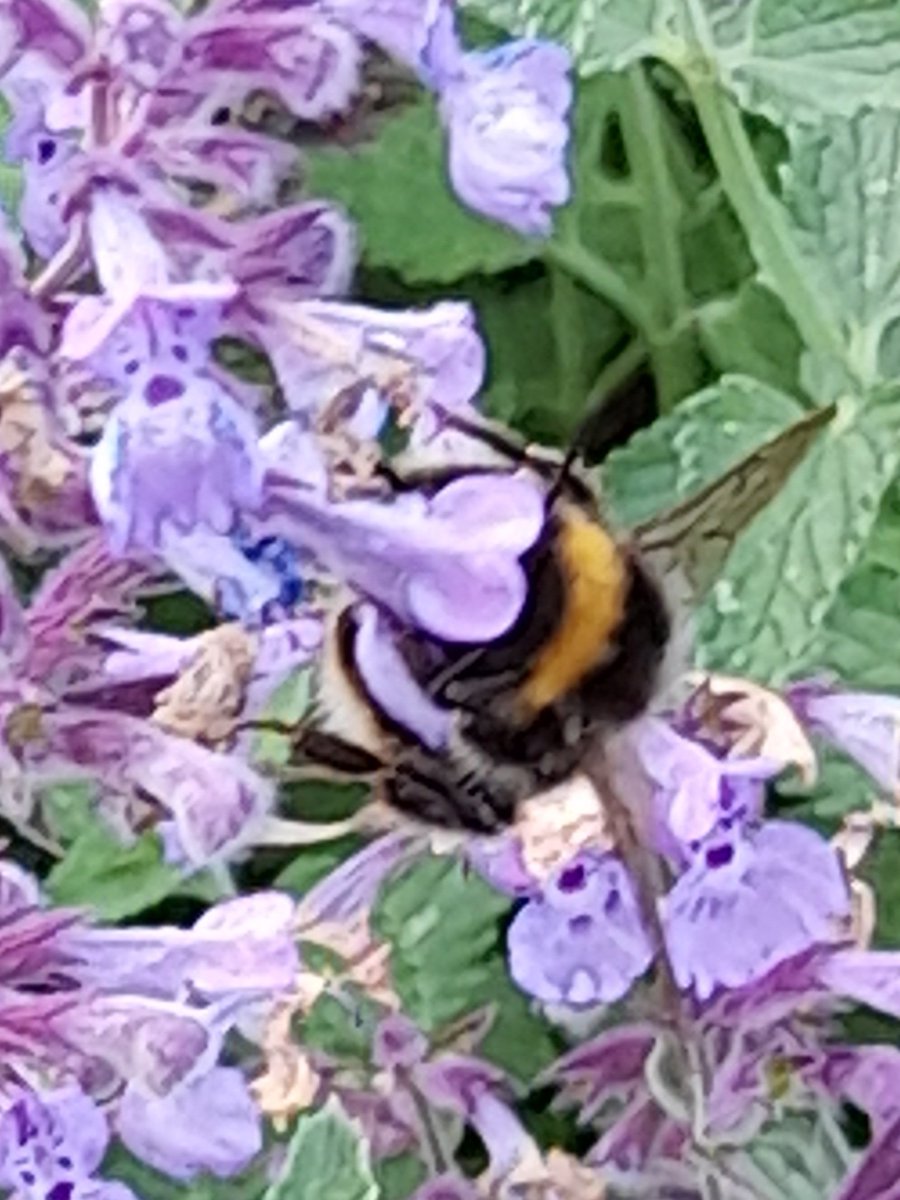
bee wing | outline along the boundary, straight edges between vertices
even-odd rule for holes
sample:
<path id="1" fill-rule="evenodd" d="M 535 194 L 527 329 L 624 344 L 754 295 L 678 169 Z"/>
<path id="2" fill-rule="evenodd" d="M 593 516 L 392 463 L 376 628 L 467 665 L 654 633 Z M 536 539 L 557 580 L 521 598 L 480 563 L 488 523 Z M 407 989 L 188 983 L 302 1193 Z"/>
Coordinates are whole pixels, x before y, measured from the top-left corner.
<path id="1" fill-rule="evenodd" d="M 706 593 L 719 575 L 737 537 L 776 495 L 785 478 L 801 460 L 820 432 L 833 418 L 836 407 L 832 405 L 817 410 L 794 423 L 745 458 L 705 488 L 661 514 L 635 527 L 632 532 L 634 542 L 643 559 L 662 582 L 676 606 L 692 608 Z"/>

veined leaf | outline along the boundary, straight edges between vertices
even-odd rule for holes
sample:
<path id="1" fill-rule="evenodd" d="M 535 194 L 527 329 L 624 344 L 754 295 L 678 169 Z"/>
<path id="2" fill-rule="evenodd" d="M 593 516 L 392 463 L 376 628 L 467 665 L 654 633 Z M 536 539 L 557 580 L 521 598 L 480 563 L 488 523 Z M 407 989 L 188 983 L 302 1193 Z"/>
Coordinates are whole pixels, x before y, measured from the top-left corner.
<path id="1" fill-rule="evenodd" d="M 783 681 L 803 662 L 824 625 L 839 590 L 856 565 L 875 526 L 879 507 L 900 463 L 900 388 L 887 388 L 867 402 L 849 401 L 783 485 L 778 497 L 759 514 L 737 544 L 699 617 L 700 646 L 705 665 L 775 682 Z"/>
<path id="2" fill-rule="evenodd" d="M 582 75 L 589 75 L 602 70 L 617 70 L 638 59 L 655 53 L 659 37 L 664 34 L 666 23 L 673 10 L 673 0 L 463 0 L 465 7 L 480 12 L 493 23 L 518 36 L 536 36 L 560 42 L 570 50 Z"/>
<path id="3" fill-rule="evenodd" d="M 62 860 L 52 868 L 45 881 L 47 891 L 54 904 L 82 906 L 93 910 L 100 919 L 114 922 L 139 913 L 177 891 L 183 885 L 183 873 L 163 860 L 161 843 L 154 833 L 144 833 L 130 845 L 125 845 L 99 823 L 95 823 L 77 837 Z"/>
<path id="4" fill-rule="evenodd" d="M 841 327 L 860 377 L 873 382 L 878 376 L 880 340 L 886 325 L 900 314 L 900 112 L 863 112 L 850 121 L 829 118 L 813 127 L 797 127 L 790 132 L 791 155 L 783 171 L 783 198 L 791 215 L 795 240 L 818 287 Z"/>
<path id="5" fill-rule="evenodd" d="M 849 115 L 866 108 L 900 108 L 900 8 L 894 0 L 760 0 L 755 4 L 727 6 L 741 11 L 744 27 L 740 39 L 731 28 L 731 43 L 722 59 L 741 102 L 783 123 L 813 118 L 822 113 Z M 712 10 L 723 7 L 706 0 Z"/>
<path id="6" fill-rule="evenodd" d="M 425 1032 L 432 1033 L 453 1020 L 487 1004 L 495 1006 L 495 1021 L 480 1050 L 526 1083 L 552 1060 L 558 1051 L 546 1025 L 531 1014 L 526 999 L 509 980 L 502 948 L 500 921 L 509 911 L 509 901 L 450 858 L 433 857 L 420 860 L 391 879 L 383 890 L 372 913 L 373 928 L 391 945 L 391 978 L 405 1010 Z"/>
<path id="7" fill-rule="evenodd" d="M 600 474 L 602 490 L 617 519 L 627 527 L 649 519 L 703 488 L 802 416 L 804 411 L 795 399 L 746 376 L 726 376 L 715 385 L 695 394 L 670 413 L 633 437 L 625 447 L 610 455 Z"/>
<path id="8" fill-rule="evenodd" d="M 367 1147 L 358 1127 L 349 1120 L 337 1104 L 329 1103 L 323 1110 L 299 1118 L 280 1176 L 266 1191 L 264 1200 L 330 1200 L 376 1200 L 378 1190 L 372 1171 Z"/>

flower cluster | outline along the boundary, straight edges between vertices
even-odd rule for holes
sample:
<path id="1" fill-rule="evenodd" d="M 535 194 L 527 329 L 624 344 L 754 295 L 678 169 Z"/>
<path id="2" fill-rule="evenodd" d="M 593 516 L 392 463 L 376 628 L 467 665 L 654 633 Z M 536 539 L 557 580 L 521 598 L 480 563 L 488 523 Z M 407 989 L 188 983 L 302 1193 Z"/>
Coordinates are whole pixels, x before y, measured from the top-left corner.
<path id="1" fill-rule="evenodd" d="M 448 184 L 463 205 L 526 239 L 545 238 L 568 195 L 569 58 L 561 48 L 532 38 L 471 49 L 450 0 L 217 0 L 189 10 L 165 0 L 102 0 L 91 17 L 73 0 L 5 0 L 0 6 L 0 96 L 10 113 L 3 152 L 19 172 L 21 198 L 0 228 L 0 538 L 23 571 L 0 564 L 0 815 L 20 848 L 66 859 L 47 814 L 59 784 L 86 785 L 93 825 L 126 848 L 149 836 L 172 877 L 227 896 L 253 850 L 360 831 L 372 814 L 324 828 L 282 817 L 272 763 L 257 742 L 285 685 L 327 676 L 335 604 L 354 633 L 346 666 L 399 736 L 438 757 L 457 747 L 458 715 L 412 669 L 419 662 L 443 667 L 501 639 L 521 617 L 548 520 L 547 486 L 530 458 L 504 459 L 477 409 L 488 359 L 470 304 L 444 299 L 420 310 L 383 310 L 351 299 L 356 233 L 340 209 L 306 192 L 298 129 L 327 131 L 358 104 L 372 57 L 387 55 L 433 96 L 444 132 Z M 276 1179 L 292 1156 L 263 1136 L 263 1115 L 280 1137 L 308 1110 L 335 1105 L 364 1145 L 354 1171 L 403 1157 L 417 1200 L 595 1200 L 610 1182 L 642 1196 L 769 1196 L 756 1150 L 781 1120 L 828 1139 L 843 1200 L 874 1198 L 899 1147 L 898 1051 L 841 1041 L 839 1019 L 854 1002 L 900 1018 L 900 956 L 868 947 L 873 927 L 852 855 L 811 827 L 767 812 L 772 785 L 791 770 L 812 781 L 817 740 L 851 759 L 893 800 L 900 776 L 900 702 L 805 679 L 781 693 L 713 674 L 694 681 L 682 699 L 590 744 L 579 777 L 523 805 L 511 832 L 495 833 L 516 766 L 489 768 L 467 795 L 471 822 L 493 832 L 459 842 L 404 828 L 367 844 L 295 901 L 276 889 L 216 901 L 192 925 L 106 928 L 78 910 L 51 906 L 44 884 L 10 858 L 0 861 L 0 1043 L 0 1183 L 24 1200 L 131 1194 L 125 1183 L 99 1178 L 110 1141 L 173 1179 L 233 1175 L 259 1159 Z M 519 1116 L 516 1073 L 496 1065 L 498 974 L 461 1017 L 393 960 L 434 930 L 431 912 L 414 911 L 402 936 L 378 904 L 411 865 L 447 860 L 508 918 L 502 933 L 511 1011 L 539 1025 L 558 1057 L 539 1079 L 592 1135 L 583 1162 L 562 1145 L 547 1150 Z M 210 626 L 187 637 L 155 627 L 147 610 L 177 590 L 200 597 Z M 844 1102 L 864 1112 L 872 1128 L 869 1151 L 856 1153 L 839 1129 Z M 360 724 L 349 703 L 328 719 L 352 741 Z M 480 1167 L 459 1154 L 467 1128 L 481 1141 Z"/>

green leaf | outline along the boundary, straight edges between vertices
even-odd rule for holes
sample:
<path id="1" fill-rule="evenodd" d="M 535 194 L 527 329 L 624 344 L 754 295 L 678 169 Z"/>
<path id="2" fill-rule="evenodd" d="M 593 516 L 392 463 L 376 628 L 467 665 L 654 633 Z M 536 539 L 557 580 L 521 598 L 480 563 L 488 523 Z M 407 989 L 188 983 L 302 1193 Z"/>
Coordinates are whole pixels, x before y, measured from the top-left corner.
<path id="1" fill-rule="evenodd" d="M 278 874 L 273 882 L 273 886 L 300 896 L 304 894 L 342 862 L 362 847 L 364 840 L 355 835 L 349 835 L 321 845 L 310 846 L 299 851 L 295 858 Z"/>
<path id="2" fill-rule="evenodd" d="M 847 1173 L 852 1156 L 833 1117 L 810 1112 L 795 1113 L 787 1112 L 776 1122 L 770 1123 L 736 1158 L 735 1166 L 738 1177 L 742 1177 L 741 1160 L 749 1160 L 753 1168 L 753 1192 L 763 1200 L 818 1200 L 835 1194 L 836 1189 Z"/>
<path id="3" fill-rule="evenodd" d="M 338 1105 L 331 1103 L 321 1112 L 300 1117 L 290 1143 L 286 1159 L 279 1177 L 264 1194 L 267 1200 L 376 1200 L 378 1193 L 365 1142 L 357 1126 L 348 1119 Z"/>
<path id="4" fill-rule="evenodd" d="M 896 107 L 900 104 L 900 9 L 895 0 L 760 0 L 756 4 L 739 5 L 744 25 L 740 40 L 733 25 L 729 30 L 730 48 L 721 58 L 742 103 L 785 123 L 810 119 L 823 112 L 848 115 L 867 107 Z"/>
<path id="5" fill-rule="evenodd" d="M 409 1153 L 379 1160 L 373 1168 L 378 1188 L 379 1200 L 407 1200 L 425 1180 L 427 1172 L 422 1161 Z"/>
<path id="6" fill-rule="evenodd" d="M 77 837 L 96 824 L 96 816 L 93 810 L 94 787 L 84 780 L 53 784 L 41 792 L 41 809 L 51 834 L 58 840 L 66 844 L 73 842 Z"/>
<path id="7" fill-rule="evenodd" d="M 900 112 L 865 112 L 850 121 L 828 119 L 813 127 L 794 128 L 790 134 L 790 156 L 783 170 L 783 198 L 793 221 L 793 234 L 819 293 L 829 301 L 835 323 L 841 327 L 860 377 L 871 382 L 878 377 L 881 339 L 887 325 L 900 313 Z"/>
<path id="8" fill-rule="evenodd" d="M 547 1027 L 530 1012 L 526 999 L 509 981 L 502 950 L 500 920 L 508 914 L 510 902 L 451 858 L 431 857 L 422 859 L 392 878 L 381 892 L 372 914 L 373 929 L 391 945 L 392 980 L 406 1012 L 428 1033 L 434 1033 L 453 1020 L 487 1004 L 495 1006 L 495 1021 L 481 1048 L 485 1055 L 526 1082 L 550 1062 L 558 1051 Z"/>
<path id="9" fill-rule="evenodd" d="M 307 183 L 309 194 L 334 199 L 347 209 L 361 234 L 363 258 L 368 266 L 393 269 L 408 282 L 452 283 L 472 273 L 492 274 L 528 261 L 542 251 L 540 241 L 526 239 L 471 213 L 454 198 L 447 176 L 444 139 L 433 100 L 427 97 L 384 125 L 375 141 L 353 150 L 330 148 L 309 152 Z"/>
<path id="10" fill-rule="evenodd" d="M 339 995 L 325 993 L 317 999 L 302 1023 L 302 1041 L 304 1045 L 324 1052 L 338 1059 L 368 1061 L 375 1029 L 384 1012 L 379 1006 L 357 987 L 347 985 L 342 987 Z"/>
<path id="11" fill-rule="evenodd" d="M 562 43 L 571 51 L 581 74 L 587 76 L 603 70 L 617 70 L 640 58 L 651 56 L 657 52 L 658 40 L 673 9 L 672 0 L 463 0 L 464 6 L 481 12 L 493 23 L 516 35 L 537 36 Z"/>
<path id="12" fill-rule="evenodd" d="M 880 831 L 857 874 L 873 886 L 877 902 L 877 917 L 874 941 L 875 948 L 900 949 L 900 835 L 896 830 Z"/>
<path id="13" fill-rule="evenodd" d="M 571 293 L 563 293 L 563 275 L 555 277 L 544 276 L 514 285 L 501 281 L 478 281 L 467 290 L 477 310 L 479 324 L 489 347 L 489 377 L 481 399 L 488 414 L 511 425 L 526 436 L 546 444 L 563 443 L 571 436 L 583 412 L 592 386 L 606 361 L 612 357 L 628 328 L 611 307 L 586 290 L 570 283 Z M 575 348 L 568 356 L 561 328 L 566 328 Z"/>
<path id="14" fill-rule="evenodd" d="M 778 296 L 756 280 L 748 280 L 734 295 L 708 303 L 699 310 L 698 317 L 701 344 L 717 369 L 724 374 L 737 373 L 752 376 L 761 382 L 786 391 L 797 391 L 799 387 L 802 340 Z"/>
<path id="15" fill-rule="evenodd" d="M 866 402 L 848 401 L 787 480 L 778 497 L 758 515 L 734 547 L 724 571 L 699 615 L 700 648 L 706 665 L 775 682 L 782 681 L 805 662 L 841 588 L 856 565 L 875 527 L 878 511 L 900 461 L 900 389 L 890 387 Z"/>
<path id="16" fill-rule="evenodd" d="M 753 379 L 740 376 L 730 376 L 687 399 L 673 411 L 633 437 L 625 447 L 612 453 L 600 473 L 601 487 L 617 520 L 627 526 L 646 520 L 696 492 L 803 415 L 803 410 L 794 399 Z"/>
<path id="17" fill-rule="evenodd" d="M 281 722 L 289 726 L 298 724 L 310 707 L 313 688 L 313 671 L 305 666 L 294 672 L 285 679 L 269 699 L 260 719 Z M 253 757 L 257 762 L 281 766 L 289 761 L 291 750 L 290 736 L 269 730 L 257 732 L 254 741 Z"/>
<path id="18" fill-rule="evenodd" d="M 857 564 L 844 581 L 823 625 L 821 633 L 809 650 L 807 664 L 810 671 L 824 670 L 834 672 L 845 686 L 878 691 L 900 691 L 900 543 L 900 485 L 895 483 L 888 491 L 863 554 Z"/>
<path id="19" fill-rule="evenodd" d="M 21 167 L 0 161 L 0 207 L 13 227 L 17 225 L 17 216 L 23 188 Z M 4 142 L 6 137 L 6 129 L 12 117 L 12 111 L 6 98 L 0 95 L 0 143 Z"/>
<path id="20" fill-rule="evenodd" d="M 114 922 L 130 917 L 159 902 L 178 890 L 183 881 L 182 872 L 163 861 L 161 844 L 154 833 L 143 833 L 132 845 L 124 845 L 98 823 L 79 835 L 69 849 L 64 859 L 52 868 L 44 884 L 54 904 L 89 907 L 103 920 Z"/>

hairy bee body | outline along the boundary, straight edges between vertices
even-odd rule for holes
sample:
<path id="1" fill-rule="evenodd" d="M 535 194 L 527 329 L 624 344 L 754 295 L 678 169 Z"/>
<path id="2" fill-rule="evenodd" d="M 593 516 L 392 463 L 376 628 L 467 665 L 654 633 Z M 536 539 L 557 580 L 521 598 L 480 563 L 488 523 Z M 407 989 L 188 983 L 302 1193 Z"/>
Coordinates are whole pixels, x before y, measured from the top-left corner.
<path id="1" fill-rule="evenodd" d="M 522 561 L 528 583 L 526 599 L 518 620 L 504 636 L 484 646 L 442 643 L 407 630 L 398 645 L 411 674 L 431 700 L 454 714 L 450 743 L 439 752 L 427 748 L 387 714 L 367 690 L 355 666 L 356 625 L 351 607 L 339 615 L 335 633 L 337 667 L 343 678 L 342 699 L 332 698 L 329 708 L 348 714 L 348 684 L 362 710 L 355 731 L 337 728 L 387 762 L 383 778 L 384 799 L 395 808 L 430 824 L 491 833 L 514 821 L 517 803 L 570 777 L 576 770 L 589 740 L 601 729 L 618 727 L 642 714 L 652 699 L 670 635 L 670 622 L 661 591 L 635 555 L 612 535 L 591 505 L 581 497 L 550 500 L 542 535 Z"/>
<path id="2" fill-rule="evenodd" d="M 449 718 L 450 735 L 435 750 L 391 718 L 367 688 L 356 666 L 357 617 L 352 602 L 337 617 L 325 662 L 321 698 L 325 719 L 320 729 L 303 735 L 310 758 L 341 770 L 351 763 L 380 777 L 386 802 L 427 824 L 492 833 L 514 821 L 518 803 L 567 779 L 578 770 L 591 739 L 638 719 L 665 684 L 666 668 L 686 652 L 692 609 L 710 587 L 740 533 L 768 502 L 836 413 L 833 405 L 806 414 L 731 466 L 722 476 L 631 530 L 628 540 L 619 540 L 606 525 L 592 490 L 572 468 L 572 454 L 562 461 L 510 444 L 508 437 L 487 425 L 456 419 L 450 454 L 463 451 L 454 469 L 434 465 L 446 460 L 448 446 L 433 445 L 431 464 L 403 463 L 403 474 L 385 466 L 383 476 L 396 489 L 436 490 L 464 473 L 526 468 L 546 485 L 545 519 L 540 537 L 521 561 L 527 577 L 527 597 L 517 621 L 505 635 L 483 646 L 442 643 L 413 630 L 397 630 L 397 648 L 426 705 L 437 705 Z"/>

